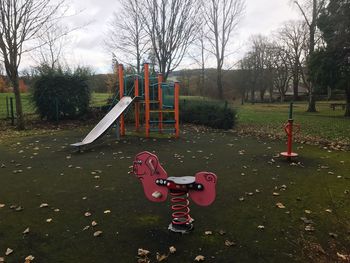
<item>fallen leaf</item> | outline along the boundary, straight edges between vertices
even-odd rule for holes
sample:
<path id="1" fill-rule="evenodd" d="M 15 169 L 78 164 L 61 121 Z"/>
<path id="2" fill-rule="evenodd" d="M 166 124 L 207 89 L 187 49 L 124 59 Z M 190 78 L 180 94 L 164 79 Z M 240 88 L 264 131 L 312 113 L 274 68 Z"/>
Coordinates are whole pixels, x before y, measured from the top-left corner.
<path id="1" fill-rule="evenodd" d="M 91 213 L 89 212 L 85 212 L 84 216 L 87 217 L 91 216 Z"/>
<path id="2" fill-rule="evenodd" d="M 46 221 L 47 223 L 51 223 L 53 219 L 51 218 L 50 218 L 46 219 Z"/>
<path id="3" fill-rule="evenodd" d="M 96 221 L 92 221 L 91 225 L 93 226 L 93 227 L 97 225 L 97 222 Z"/>
<path id="4" fill-rule="evenodd" d="M 346 260 L 350 260 L 350 255 L 340 254 L 342 253 L 337 252 L 337 255 L 340 259 L 348 261 Z"/>
<path id="5" fill-rule="evenodd" d="M 156 258 L 158 262 L 160 262 L 165 260 L 169 257 L 167 255 L 163 254 L 161 255 L 157 252 Z"/>
<path id="6" fill-rule="evenodd" d="M 104 214 L 108 214 L 111 213 L 111 210 L 106 210 L 105 209 Z"/>
<path id="7" fill-rule="evenodd" d="M 21 233 L 26 234 L 30 232 L 30 231 L 29 227 L 27 228 Z"/>
<path id="8" fill-rule="evenodd" d="M 0 257 L 0 263 L 1 263 L 5 262 L 5 258 L 4 257 Z"/>
<path id="9" fill-rule="evenodd" d="M 142 256 L 141 257 L 147 256 L 150 252 L 150 251 L 140 248 L 138 250 L 138 256 Z"/>
<path id="10" fill-rule="evenodd" d="M 0 202 L 0 208 L 6 207 L 5 206 L 5 204 L 1 204 Z"/>
<path id="11" fill-rule="evenodd" d="M 6 252 L 5 253 L 6 257 L 7 256 L 13 253 L 13 250 L 11 248 L 7 248 Z"/>
<path id="12" fill-rule="evenodd" d="M 169 248 L 169 252 L 172 254 L 174 254 L 176 252 L 176 248 L 174 246 L 170 246 Z"/>
<path id="13" fill-rule="evenodd" d="M 205 233 L 204 231 L 205 235 L 212 235 L 212 231 L 205 231 Z"/>
<path id="14" fill-rule="evenodd" d="M 225 245 L 229 247 L 236 245 L 235 242 L 227 240 L 225 240 Z"/>
<path id="15" fill-rule="evenodd" d="M 281 195 L 277 192 L 273 192 L 272 196 L 273 195 L 274 196 L 278 196 Z"/>
<path id="16" fill-rule="evenodd" d="M 307 225 L 306 227 L 305 225 L 305 231 L 312 232 L 316 229 L 311 225 Z"/>
<path id="17" fill-rule="evenodd" d="M 307 214 L 311 214 L 311 210 L 305 210 L 303 211 Z"/>
<path id="18" fill-rule="evenodd" d="M 48 207 L 48 204 L 46 203 L 42 203 L 40 206 L 40 208 Z"/>
<path id="19" fill-rule="evenodd" d="M 226 233 L 227 232 L 223 230 L 219 230 L 219 234 L 221 235 L 225 235 Z"/>
<path id="20" fill-rule="evenodd" d="M 329 213 L 332 213 L 332 211 L 333 210 L 329 209 L 324 210 Z"/>
<path id="21" fill-rule="evenodd" d="M 282 203 L 278 202 L 277 204 L 276 202 L 276 207 L 281 208 L 279 209 L 284 209 L 285 207 Z"/>
<path id="22" fill-rule="evenodd" d="M 198 261 L 204 261 L 205 259 L 205 257 L 203 255 L 199 255 L 195 257 L 194 261 L 200 262 Z"/>
<path id="23" fill-rule="evenodd" d="M 266 228 L 262 225 L 258 225 L 257 229 L 258 228 L 259 229 L 263 229 Z"/>
<path id="24" fill-rule="evenodd" d="M 83 228 L 83 232 L 84 231 L 90 228 L 90 226 L 86 226 Z"/>
<path id="25" fill-rule="evenodd" d="M 93 233 L 94 237 L 98 237 L 98 236 L 102 235 L 103 232 L 101 231 L 96 231 L 95 233 L 94 231 L 94 235 Z"/>
<path id="26" fill-rule="evenodd" d="M 27 256 L 25 259 L 25 263 L 29 263 L 35 259 L 35 257 L 31 255 Z"/>

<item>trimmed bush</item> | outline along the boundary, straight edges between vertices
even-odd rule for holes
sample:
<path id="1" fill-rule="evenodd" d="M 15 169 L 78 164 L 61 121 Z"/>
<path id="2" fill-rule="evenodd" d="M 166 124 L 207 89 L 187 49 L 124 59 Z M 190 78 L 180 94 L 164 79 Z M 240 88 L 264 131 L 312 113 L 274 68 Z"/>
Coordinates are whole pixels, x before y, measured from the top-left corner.
<path id="1" fill-rule="evenodd" d="M 191 123 L 199 125 L 203 125 L 217 129 L 222 129 L 227 130 L 233 128 L 235 121 L 236 112 L 231 108 L 227 107 L 227 103 L 223 105 L 218 103 L 204 102 L 199 102 L 191 101 L 182 104 L 180 108 L 180 118 L 183 122 L 187 123 Z"/>
<path id="2" fill-rule="evenodd" d="M 91 95 L 90 89 L 88 83 L 88 78 L 89 72 L 85 69 L 78 68 L 74 73 L 68 71 L 64 73 L 61 69 L 55 70 L 44 70 L 40 72 L 34 83 L 32 93 L 33 101 L 41 118 L 45 118 L 48 120 L 56 120 L 64 118 L 68 118 L 72 119 L 82 115 L 88 111 Z"/>

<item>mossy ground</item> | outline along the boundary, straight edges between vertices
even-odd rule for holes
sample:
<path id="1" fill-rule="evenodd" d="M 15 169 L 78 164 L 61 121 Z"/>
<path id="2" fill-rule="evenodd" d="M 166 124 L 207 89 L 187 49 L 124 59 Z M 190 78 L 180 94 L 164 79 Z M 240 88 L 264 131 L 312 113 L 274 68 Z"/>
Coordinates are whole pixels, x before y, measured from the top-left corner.
<path id="1" fill-rule="evenodd" d="M 167 253 L 169 246 L 176 246 L 177 252 L 169 257 L 167 262 L 192 262 L 196 255 L 204 255 L 207 262 L 315 262 L 324 261 L 334 262 L 339 259 L 335 253 L 350 254 L 350 160 L 348 152 L 332 151 L 314 146 L 296 145 L 294 150 L 301 155 L 293 165 L 281 158 L 273 157 L 286 148 L 283 141 L 271 141 L 239 136 L 231 132 L 222 132 L 186 127 L 178 140 L 165 138 L 145 139 L 131 134 L 116 143 L 112 136 L 105 138 L 103 142 L 81 153 L 73 152 L 69 145 L 79 140 L 88 130 L 62 131 L 50 134 L 9 141 L 0 145 L 0 164 L 7 166 L 0 169 L 0 204 L 6 204 L 0 211 L 0 258 L 8 247 L 15 251 L 5 258 L 6 262 L 24 262 L 24 258 L 31 254 L 37 262 L 137 262 L 137 249 L 143 248 L 151 251 L 151 262 L 156 262 L 156 252 Z M 218 175 L 217 199 L 210 207 L 191 206 L 191 214 L 195 219 L 195 230 L 189 235 L 170 234 L 167 229 L 170 219 L 169 203 L 151 203 L 145 199 L 140 182 L 132 175 L 128 174 L 134 155 L 143 150 L 155 151 L 169 176 L 193 175 L 200 170 L 212 171 Z M 307 232 L 302 217 L 313 221 L 314 232 Z M 225 240 L 234 241 L 237 245 L 230 247 L 225 246 Z M 82 230 L 94 220 L 98 222 L 97 226 Z M 10 210 L 11 205 L 24 207 L 22 211 Z M 104 231 L 100 237 L 94 237 L 93 233 L 98 230 Z M 282 209 L 276 207 L 278 201 L 287 207 Z M 47 203 L 49 207 L 39 209 L 41 203 Z M 28 226 L 31 231 L 27 234 L 21 234 Z M 213 231 L 213 235 L 204 235 L 207 230 Z M 280 196 L 273 196 L 273 192 L 278 192 Z M 90 211 L 91 217 L 83 216 Z M 45 221 L 52 217 L 51 224 Z M 266 229 L 257 229 L 262 224 Z M 337 234 L 335 239 L 329 233 Z M 104 210 L 112 211 L 105 215 Z M 226 231 L 222 236 L 220 230 Z"/>

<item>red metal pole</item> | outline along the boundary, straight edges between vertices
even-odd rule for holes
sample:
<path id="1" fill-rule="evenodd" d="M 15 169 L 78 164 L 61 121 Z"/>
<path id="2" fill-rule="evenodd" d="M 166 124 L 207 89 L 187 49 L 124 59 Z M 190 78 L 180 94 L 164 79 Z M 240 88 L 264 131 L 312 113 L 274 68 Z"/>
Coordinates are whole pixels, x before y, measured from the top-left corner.
<path id="1" fill-rule="evenodd" d="M 293 130 L 293 120 L 289 119 L 288 122 L 288 128 L 287 126 L 288 132 L 287 149 L 288 155 L 291 156 L 292 150 L 292 138 L 293 134 L 292 136 Z"/>
<path id="2" fill-rule="evenodd" d="M 150 118 L 150 102 L 149 83 L 149 64 L 147 63 L 144 64 L 145 87 L 144 86 L 145 92 L 145 126 L 146 138 L 149 138 L 150 132 L 150 122 L 149 124 Z"/>
<path id="3" fill-rule="evenodd" d="M 175 119 L 175 137 L 178 138 L 180 133 L 179 128 L 179 86 L 180 88 L 179 82 L 175 82 L 174 89 L 174 101 Z"/>
<path id="4" fill-rule="evenodd" d="M 163 114 L 161 110 L 163 109 L 162 91 L 162 87 L 163 77 L 161 73 L 159 73 L 158 76 L 158 92 L 159 108 L 160 112 L 159 113 L 159 132 L 162 132 L 163 126 Z"/>
<path id="5" fill-rule="evenodd" d="M 123 65 L 121 64 L 120 63 L 118 67 L 119 83 L 119 97 L 120 101 L 124 95 L 124 86 Z M 120 117 L 120 135 L 123 136 L 125 135 L 125 128 L 124 119 L 124 115 L 123 113 Z"/>
<path id="6" fill-rule="evenodd" d="M 135 102 L 135 127 L 136 131 L 139 131 L 139 124 L 140 126 L 139 119 L 139 115 L 140 109 L 139 104 L 140 106 L 139 102 Z M 137 75 L 134 82 L 134 91 L 135 97 L 138 97 L 139 95 L 139 80 Z"/>

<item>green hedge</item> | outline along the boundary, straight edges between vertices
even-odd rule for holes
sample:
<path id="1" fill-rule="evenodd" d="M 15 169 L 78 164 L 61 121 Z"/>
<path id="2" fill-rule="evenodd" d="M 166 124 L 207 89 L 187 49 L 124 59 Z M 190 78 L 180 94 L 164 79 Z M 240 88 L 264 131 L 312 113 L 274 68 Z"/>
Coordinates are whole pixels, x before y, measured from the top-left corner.
<path id="1" fill-rule="evenodd" d="M 64 118 L 75 118 L 87 112 L 89 106 L 91 95 L 90 89 L 88 83 L 88 71 L 84 69 L 79 68 L 73 73 L 69 71 L 64 72 L 61 70 L 47 70 L 41 71 L 39 75 L 36 78 L 33 86 L 32 95 L 33 101 L 41 118 L 45 118 L 49 120 L 56 120 Z"/>
<path id="2" fill-rule="evenodd" d="M 226 103 L 211 102 L 201 101 L 186 101 L 181 103 L 180 110 L 180 119 L 185 123 L 191 123 L 199 125 L 203 125 L 217 129 L 223 129 L 227 130 L 234 127 L 236 114 L 235 110 L 229 107 L 228 108 Z"/>

